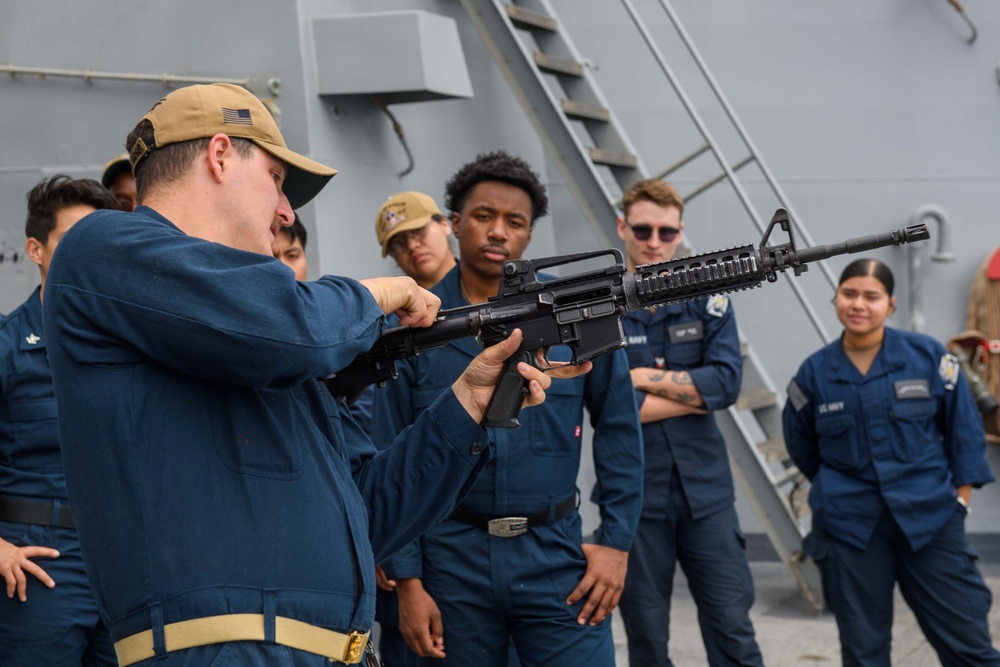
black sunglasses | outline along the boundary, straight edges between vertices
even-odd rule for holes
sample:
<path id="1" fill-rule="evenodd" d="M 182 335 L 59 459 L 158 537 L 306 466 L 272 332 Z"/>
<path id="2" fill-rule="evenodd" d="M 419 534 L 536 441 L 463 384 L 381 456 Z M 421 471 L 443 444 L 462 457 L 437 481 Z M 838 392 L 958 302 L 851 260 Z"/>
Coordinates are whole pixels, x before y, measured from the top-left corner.
<path id="1" fill-rule="evenodd" d="M 652 226 L 644 224 L 633 225 L 626 221 L 625 222 L 626 227 L 630 228 L 638 241 L 647 241 L 651 238 L 653 229 Z M 675 240 L 680 230 L 678 228 L 666 227 L 657 228 L 659 240 L 664 243 L 669 243 Z"/>

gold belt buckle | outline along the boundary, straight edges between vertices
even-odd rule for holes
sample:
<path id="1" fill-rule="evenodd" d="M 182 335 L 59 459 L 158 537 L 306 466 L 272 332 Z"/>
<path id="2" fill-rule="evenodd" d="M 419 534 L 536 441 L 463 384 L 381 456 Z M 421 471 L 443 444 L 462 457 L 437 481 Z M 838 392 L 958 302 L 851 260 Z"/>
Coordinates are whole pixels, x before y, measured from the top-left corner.
<path id="1" fill-rule="evenodd" d="M 367 643 L 367 634 L 354 631 L 350 633 L 346 644 L 342 661 L 347 664 L 359 664 Z"/>
<path id="2" fill-rule="evenodd" d="M 514 537 L 526 533 L 528 529 L 527 522 L 527 517 L 506 517 L 490 520 L 488 523 L 488 531 L 491 536 L 506 537 Z"/>

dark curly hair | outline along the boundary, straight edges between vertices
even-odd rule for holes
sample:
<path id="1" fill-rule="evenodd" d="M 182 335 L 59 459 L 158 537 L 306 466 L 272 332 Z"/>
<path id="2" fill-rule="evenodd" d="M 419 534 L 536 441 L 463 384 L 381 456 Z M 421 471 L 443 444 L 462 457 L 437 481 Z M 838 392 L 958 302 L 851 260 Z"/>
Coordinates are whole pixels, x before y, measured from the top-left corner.
<path id="1" fill-rule="evenodd" d="M 74 179 L 66 175 L 55 175 L 41 181 L 32 188 L 27 195 L 27 215 L 25 228 L 26 236 L 45 244 L 56 223 L 56 216 L 60 210 L 77 205 L 88 205 L 98 209 L 120 210 L 121 206 L 116 198 L 98 181 L 90 179 Z"/>
<path id="2" fill-rule="evenodd" d="M 548 213 L 548 198 L 539 177 L 524 160 L 501 150 L 479 154 L 475 160 L 464 165 L 453 175 L 446 185 L 444 202 L 447 209 L 454 213 L 462 210 L 469 194 L 480 182 L 493 181 L 501 182 L 522 189 L 531 199 L 531 224 Z"/>

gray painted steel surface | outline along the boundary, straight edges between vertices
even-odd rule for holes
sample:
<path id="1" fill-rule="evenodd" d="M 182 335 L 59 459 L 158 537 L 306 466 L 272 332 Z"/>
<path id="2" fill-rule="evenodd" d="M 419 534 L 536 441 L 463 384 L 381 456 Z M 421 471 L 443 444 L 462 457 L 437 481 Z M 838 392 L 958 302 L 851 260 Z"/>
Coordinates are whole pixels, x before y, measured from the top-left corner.
<path id="1" fill-rule="evenodd" d="M 532 257 L 601 247 L 461 5 L 453 0 L 298 0 L 293 3 L 257 3 L 251 11 L 229 0 L 210 3 L 109 0 L 83 4 L 44 0 L 0 0 L 0 63 L 22 66 L 253 79 L 257 95 L 273 98 L 289 146 L 342 170 L 302 216 L 312 232 L 309 253 L 313 277 L 328 272 L 363 277 L 397 273 L 394 263 L 380 257 L 371 221 L 385 195 L 404 189 L 424 190 L 440 200 L 445 180 L 475 153 L 503 147 L 528 159 L 549 183 L 554 212 L 535 227 Z M 948 211 L 954 263 L 922 262 L 923 307 L 927 331 L 941 340 L 962 329 L 965 297 L 974 269 L 1000 241 L 995 219 L 1000 182 L 1000 94 L 995 71 L 1000 60 L 1000 4 L 964 3 L 980 32 L 977 41 L 967 45 L 968 28 L 945 0 L 846 0 L 836 3 L 803 3 L 792 0 L 675 0 L 674 7 L 727 96 L 816 241 L 822 243 L 907 224 L 916 210 L 931 204 Z M 168 90 L 160 83 L 0 76 L 0 311 L 7 312 L 23 300 L 37 282 L 37 270 L 22 257 L 24 194 L 42 176 L 57 173 L 97 177 L 106 160 L 120 152 L 130 126 Z M 400 179 L 407 160 L 387 118 L 366 96 L 319 96 L 310 20 L 344 13 L 425 10 L 455 19 L 472 81 L 474 98 L 393 105 L 415 159 L 414 171 Z M 644 154 L 684 155 L 701 145 L 685 113 L 666 89 L 651 84 L 662 79 L 637 47 L 633 25 L 619 4 L 608 0 L 551 0 L 596 81 Z M 775 384 L 782 387 L 805 356 L 820 345 L 803 316 L 782 306 L 792 297 L 782 285 L 733 298 L 743 331 L 765 332 L 783 341 L 780 354 L 760 359 Z M 757 240 L 733 196 L 718 186 L 693 202 L 685 217 L 690 234 L 704 250 Z M 685 85 L 693 79 L 670 26 L 651 0 L 634 3 Z M 973 533 L 1000 533 L 1000 485 L 974 493 Z M 900 307 L 894 326 L 908 326 L 906 253 L 899 248 L 872 252 L 895 269 Z M 740 175 L 762 210 L 773 210 L 763 177 L 750 166 Z M 832 291 L 817 272 L 798 279 L 816 303 L 826 304 Z M 719 117 L 708 91 L 691 83 L 690 93 L 705 117 Z M 675 178 L 683 192 L 711 175 L 709 167 L 694 161 L 690 176 Z M 818 308 L 830 331 L 840 331 L 831 308 Z M 750 533 L 761 530 L 743 504 L 740 518 Z M 266 81 L 280 78 L 280 96 L 269 94 Z M 726 134 L 716 137 L 727 151 L 737 138 Z M 989 451 L 994 469 L 1000 471 L 1000 450 Z M 402 48 L 406 45 L 373 43 L 371 49 Z"/>

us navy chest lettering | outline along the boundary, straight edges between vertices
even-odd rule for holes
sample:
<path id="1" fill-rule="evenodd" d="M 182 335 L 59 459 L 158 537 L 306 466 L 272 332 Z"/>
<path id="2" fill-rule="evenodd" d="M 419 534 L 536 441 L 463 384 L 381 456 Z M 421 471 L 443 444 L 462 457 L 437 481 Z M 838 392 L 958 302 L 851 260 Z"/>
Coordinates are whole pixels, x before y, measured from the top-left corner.
<path id="1" fill-rule="evenodd" d="M 669 327 L 668 331 L 670 343 L 675 344 L 698 341 L 703 339 L 704 335 L 703 326 L 703 322 L 699 321 L 693 321 L 679 324 Z"/>

